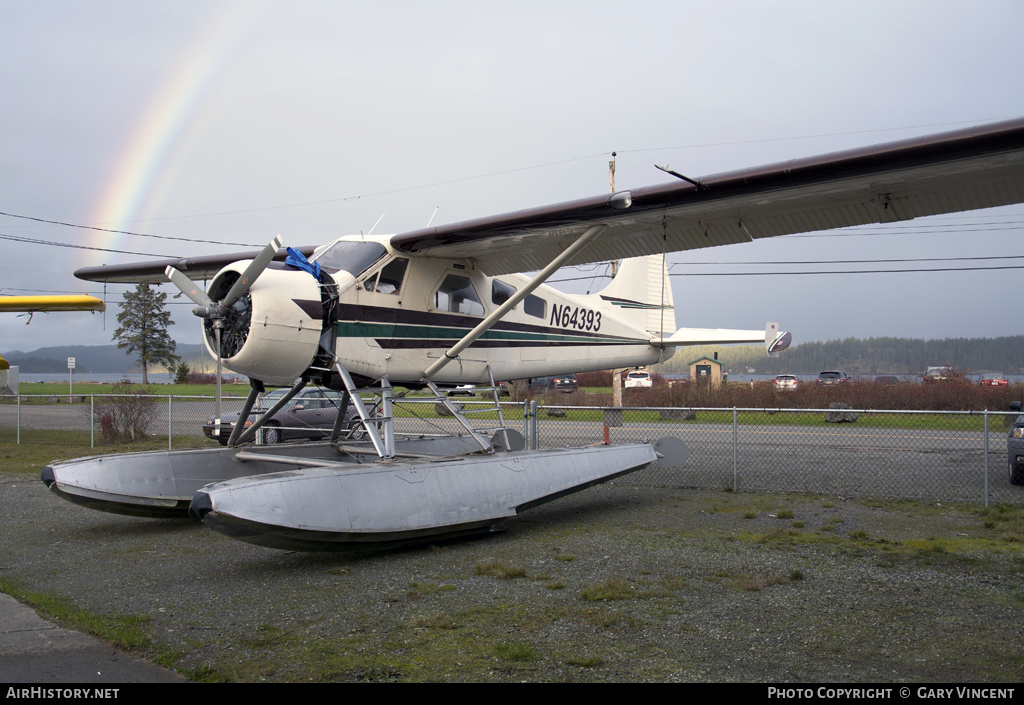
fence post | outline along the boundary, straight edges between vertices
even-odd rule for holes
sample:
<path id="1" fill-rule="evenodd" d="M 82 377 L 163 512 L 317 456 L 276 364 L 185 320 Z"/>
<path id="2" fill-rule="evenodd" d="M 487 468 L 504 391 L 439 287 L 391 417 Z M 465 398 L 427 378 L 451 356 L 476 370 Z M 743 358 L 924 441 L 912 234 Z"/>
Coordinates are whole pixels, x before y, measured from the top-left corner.
<path id="1" fill-rule="evenodd" d="M 95 430 L 95 414 L 94 403 L 95 395 L 91 393 L 90 398 L 90 447 L 95 448 L 94 434 Z"/>
<path id="2" fill-rule="evenodd" d="M 524 399 L 523 403 L 524 433 L 524 446 L 527 451 L 531 449 L 530 407 L 529 406 L 531 401 Z"/>
<path id="3" fill-rule="evenodd" d="M 172 450 L 172 395 L 168 394 L 168 451 Z"/>
<path id="4" fill-rule="evenodd" d="M 538 412 L 537 404 L 536 400 L 530 400 L 530 427 L 531 425 L 530 436 L 531 442 L 530 449 L 535 450 L 539 449 L 538 428 L 537 420 Z"/>
<path id="5" fill-rule="evenodd" d="M 738 491 L 738 418 L 737 409 L 735 406 L 733 409 L 733 469 L 734 479 L 733 490 L 734 492 Z"/>
<path id="6" fill-rule="evenodd" d="M 17 396 L 16 415 L 16 444 L 20 444 L 20 395 Z"/>
<path id="7" fill-rule="evenodd" d="M 989 508 L 989 414 L 986 408 L 984 414 L 984 499 L 985 507 Z"/>

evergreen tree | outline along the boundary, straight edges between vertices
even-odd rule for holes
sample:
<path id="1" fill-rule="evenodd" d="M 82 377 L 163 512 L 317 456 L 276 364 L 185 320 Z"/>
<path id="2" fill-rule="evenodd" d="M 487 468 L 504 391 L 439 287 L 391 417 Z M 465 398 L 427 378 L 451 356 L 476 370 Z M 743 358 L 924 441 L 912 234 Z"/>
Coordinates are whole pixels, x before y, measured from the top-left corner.
<path id="1" fill-rule="evenodd" d="M 117 319 L 119 326 L 113 335 L 118 347 L 130 354 L 136 354 L 143 371 L 143 384 L 148 384 L 148 369 L 150 365 L 162 363 L 171 369 L 179 359 L 175 352 L 177 343 L 167 334 L 167 327 L 174 324 L 170 319 L 170 313 L 164 309 L 166 293 L 153 291 L 148 284 L 139 283 L 133 292 L 126 292 Z"/>

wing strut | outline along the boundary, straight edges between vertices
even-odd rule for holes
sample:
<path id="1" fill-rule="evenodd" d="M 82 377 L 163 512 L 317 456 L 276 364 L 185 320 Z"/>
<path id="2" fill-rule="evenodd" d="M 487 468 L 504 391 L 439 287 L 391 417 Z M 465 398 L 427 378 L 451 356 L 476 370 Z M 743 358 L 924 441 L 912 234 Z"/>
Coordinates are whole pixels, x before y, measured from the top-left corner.
<path id="1" fill-rule="evenodd" d="M 458 355 L 501 319 L 521 301 L 543 283 L 557 270 L 605 230 L 608 225 L 595 225 L 590 228 L 512 296 L 451 348 L 444 355 L 425 370 L 421 382 L 427 382 Z"/>
<path id="2" fill-rule="evenodd" d="M 229 445 L 240 445 L 254 436 L 258 430 L 280 410 L 286 406 L 296 394 L 306 386 L 308 380 L 303 378 L 296 384 L 279 400 L 268 410 L 254 420 L 253 424 L 242 430 L 247 416 L 239 416 L 229 440 Z M 256 386 L 254 386 L 245 404 L 250 410 L 255 398 Z"/>

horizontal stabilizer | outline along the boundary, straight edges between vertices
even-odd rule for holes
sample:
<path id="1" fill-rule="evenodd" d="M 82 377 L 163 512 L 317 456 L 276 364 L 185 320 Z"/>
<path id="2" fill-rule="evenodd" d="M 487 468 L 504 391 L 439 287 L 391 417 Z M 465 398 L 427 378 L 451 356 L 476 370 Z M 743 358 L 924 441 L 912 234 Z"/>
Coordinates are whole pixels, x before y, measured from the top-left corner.
<path id="1" fill-rule="evenodd" d="M 791 342 L 791 333 L 785 332 L 780 334 L 777 323 L 768 323 L 765 330 L 716 329 L 694 328 L 681 328 L 663 342 L 668 346 L 710 345 L 721 344 L 764 343 L 769 356 L 777 356 L 778 352 L 787 349 Z M 658 345 L 657 340 L 652 343 Z"/>

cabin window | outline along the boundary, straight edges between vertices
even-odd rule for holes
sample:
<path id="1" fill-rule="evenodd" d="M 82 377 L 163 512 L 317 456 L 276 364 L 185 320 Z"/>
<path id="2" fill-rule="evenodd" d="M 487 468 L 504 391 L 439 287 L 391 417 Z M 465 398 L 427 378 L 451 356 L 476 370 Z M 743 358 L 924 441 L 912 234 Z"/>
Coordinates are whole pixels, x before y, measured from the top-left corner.
<path id="1" fill-rule="evenodd" d="M 434 296 L 434 305 L 436 310 L 479 316 L 484 314 L 484 308 L 469 278 L 453 274 L 448 274 Z"/>
<path id="2" fill-rule="evenodd" d="M 378 242 L 339 240 L 322 249 L 318 248 L 312 259 L 317 262 L 330 273 L 344 270 L 357 277 L 369 268 L 386 254 L 386 248 Z"/>
<path id="3" fill-rule="evenodd" d="M 378 273 L 369 277 L 362 283 L 365 290 L 379 293 L 395 295 L 399 294 L 408 264 L 408 260 L 404 258 L 396 258 L 384 266 Z"/>
<path id="4" fill-rule="evenodd" d="M 529 315 L 543 319 L 546 319 L 546 301 L 539 297 L 532 295 L 528 295 L 524 301 L 524 312 Z"/>
<path id="5" fill-rule="evenodd" d="M 492 295 L 491 299 L 493 304 L 500 306 L 510 299 L 516 293 L 517 289 L 494 278 L 492 281 Z"/>

